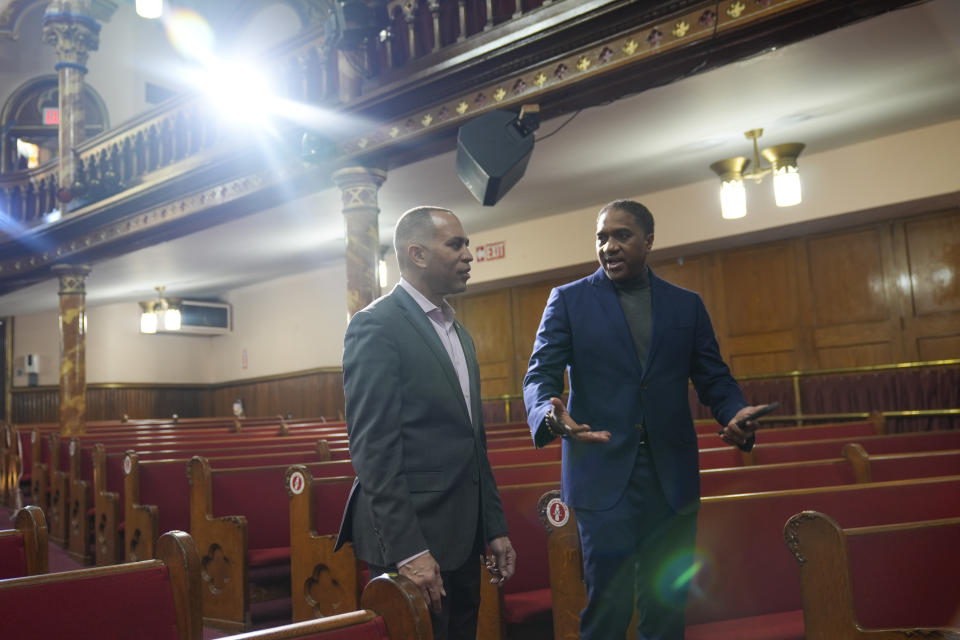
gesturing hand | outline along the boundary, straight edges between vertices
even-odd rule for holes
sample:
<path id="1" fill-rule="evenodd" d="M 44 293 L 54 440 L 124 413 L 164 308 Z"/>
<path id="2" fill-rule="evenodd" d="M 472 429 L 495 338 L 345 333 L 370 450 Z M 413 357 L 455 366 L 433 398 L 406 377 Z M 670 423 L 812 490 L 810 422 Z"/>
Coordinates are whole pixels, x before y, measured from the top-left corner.
<path id="1" fill-rule="evenodd" d="M 488 556 L 485 563 L 488 571 L 494 576 L 491 580 L 491 584 L 500 584 L 508 580 L 514 575 L 516 563 L 516 553 L 508 537 L 502 536 L 489 541 L 488 545 L 492 553 L 492 556 Z"/>
<path id="2" fill-rule="evenodd" d="M 743 427 L 737 426 L 739 421 L 761 409 L 767 405 L 760 405 L 756 406 L 748 406 L 741 409 L 721 431 L 720 435 L 725 442 L 739 447 L 745 444 L 749 440 L 750 436 L 759 426 L 758 422 L 754 420 L 749 420 L 744 423 Z"/>
<path id="3" fill-rule="evenodd" d="M 562 400 L 555 397 L 550 400 L 553 408 L 547 418 L 548 421 L 553 420 L 555 428 L 562 430 L 566 437 L 581 443 L 586 443 L 609 442 L 611 435 L 609 431 L 594 431 L 587 425 L 581 425 L 575 422 L 566 410 Z"/>
<path id="4" fill-rule="evenodd" d="M 398 568 L 398 573 L 411 579 L 421 590 L 430 607 L 436 612 L 441 612 L 441 598 L 446 595 L 438 564 L 428 551 Z"/>

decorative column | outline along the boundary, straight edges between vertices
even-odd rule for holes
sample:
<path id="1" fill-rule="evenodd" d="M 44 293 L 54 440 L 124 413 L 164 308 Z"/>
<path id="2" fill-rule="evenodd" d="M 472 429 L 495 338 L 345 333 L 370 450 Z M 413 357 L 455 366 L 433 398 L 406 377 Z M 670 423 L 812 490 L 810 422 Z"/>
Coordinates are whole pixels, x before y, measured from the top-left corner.
<path id="1" fill-rule="evenodd" d="M 342 191 L 343 213 L 345 220 L 347 288 L 348 311 L 351 316 L 374 300 L 380 293 L 378 274 L 379 251 L 378 204 L 378 189 L 386 179 L 387 173 L 383 170 L 356 166 L 343 168 L 334 172 L 332 176 L 333 181 Z"/>
<path id="2" fill-rule="evenodd" d="M 100 25 L 93 17 L 79 12 L 89 8 L 89 2 L 69 2 L 54 0 L 46 9 L 43 21 L 43 40 L 55 47 L 58 61 L 55 66 L 59 77 L 58 89 L 59 101 L 59 185 L 58 198 L 64 203 L 78 195 L 76 163 L 74 149 L 84 138 L 85 115 L 83 108 L 84 77 L 87 72 L 86 64 L 89 53 L 98 49 Z"/>
<path id="3" fill-rule="evenodd" d="M 85 432 L 86 416 L 85 339 L 86 327 L 85 298 L 85 280 L 91 269 L 85 265 L 73 265 L 59 264 L 52 268 L 59 278 L 60 372 L 60 407 L 59 412 L 60 434 L 65 437 L 81 435 Z"/>

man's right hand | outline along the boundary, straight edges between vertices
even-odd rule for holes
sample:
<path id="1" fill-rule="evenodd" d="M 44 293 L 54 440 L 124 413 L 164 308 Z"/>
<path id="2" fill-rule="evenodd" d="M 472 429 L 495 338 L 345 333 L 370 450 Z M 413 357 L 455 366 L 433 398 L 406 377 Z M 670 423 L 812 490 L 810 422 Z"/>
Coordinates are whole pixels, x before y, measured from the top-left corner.
<path id="1" fill-rule="evenodd" d="M 421 590 L 430 607 L 438 614 L 441 610 L 441 598 L 446 595 L 442 580 L 439 565 L 428 551 L 398 568 L 398 573 L 412 580 Z"/>
<path id="2" fill-rule="evenodd" d="M 551 414 L 552 412 L 554 419 L 560 423 L 570 439 L 583 443 L 610 442 L 611 435 L 609 431 L 594 431 L 587 425 L 581 425 L 575 422 L 565 409 L 565 406 L 561 399 L 555 397 L 550 400 L 552 407 Z"/>

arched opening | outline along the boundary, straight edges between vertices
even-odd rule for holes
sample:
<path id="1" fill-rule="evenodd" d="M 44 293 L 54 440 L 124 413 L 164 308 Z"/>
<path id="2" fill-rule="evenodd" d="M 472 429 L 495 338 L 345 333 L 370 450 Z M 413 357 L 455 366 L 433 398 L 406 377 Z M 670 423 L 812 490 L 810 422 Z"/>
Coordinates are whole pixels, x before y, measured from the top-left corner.
<path id="1" fill-rule="evenodd" d="M 59 120 L 58 100 L 59 94 L 57 74 L 48 74 L 31 79 L 20 86 L 11 94 L 0 112 L 0 173 L 7 173 L 30 168 L 44 163 L 58 156 L 59 150 L 58 134 Z M 88 138 L 96 135 L 107 129 L 109 124 L 107 108 L 99 94 L 90 85 L 84 85 L 82 100 L 85 119 L 84 134 Z"/>

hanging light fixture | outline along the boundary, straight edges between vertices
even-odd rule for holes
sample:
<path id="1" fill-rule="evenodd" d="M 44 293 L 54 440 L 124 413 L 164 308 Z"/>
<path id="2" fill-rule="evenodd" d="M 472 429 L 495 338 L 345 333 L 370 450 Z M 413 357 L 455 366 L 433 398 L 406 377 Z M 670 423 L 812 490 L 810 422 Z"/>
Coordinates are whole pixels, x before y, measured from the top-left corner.
<path id="1" fill-rule="evenodd" d="M 136 12 L 140 17 L 148 19 L 156 19 L 161 17 L 163 12 L 163 0 L 136 0 Z"/>
<path id="2" fill-rule="evenodd" d="M 148 301 L 139 303 L 141 308 L 140 327 L 140 333 L 155 334 L 161 326 L 166 331 L 177 331 L 181 329 L 182 319 L 180 310 L 177 305 L 177 301 L 163 297 L 165 286 L 156 286 L 158 296 L 157 300 Z"/>
<path id="3" fill-rule="evenodd" d="M 721 178 L 721 213 L 723 218 L 728 219 L 740 218 L 746 215 L 746 193 L 744 187 L 744 179 L 749 179 L 759 184 L 767 174 L 773 174 L 774 193 L 777 206 L 782 207 L 792 206 L 800 203 L 802 199 L 800 179 L 797 163 L 797 158 L 806 145 L 799 143 L 788 143 L 772 146 L 760 152 L 757 140 L 763 133 L 763 129 L 755 129 L 744 132 L 745 137 L 753 142 L 753 170 L 746 170 L 752 161 L 745 157 L 735 157 L 713 163 L 709 166 Z M 760 154 L 769 162 L 770 167 L 761 167 L 760 162 Z"/>

